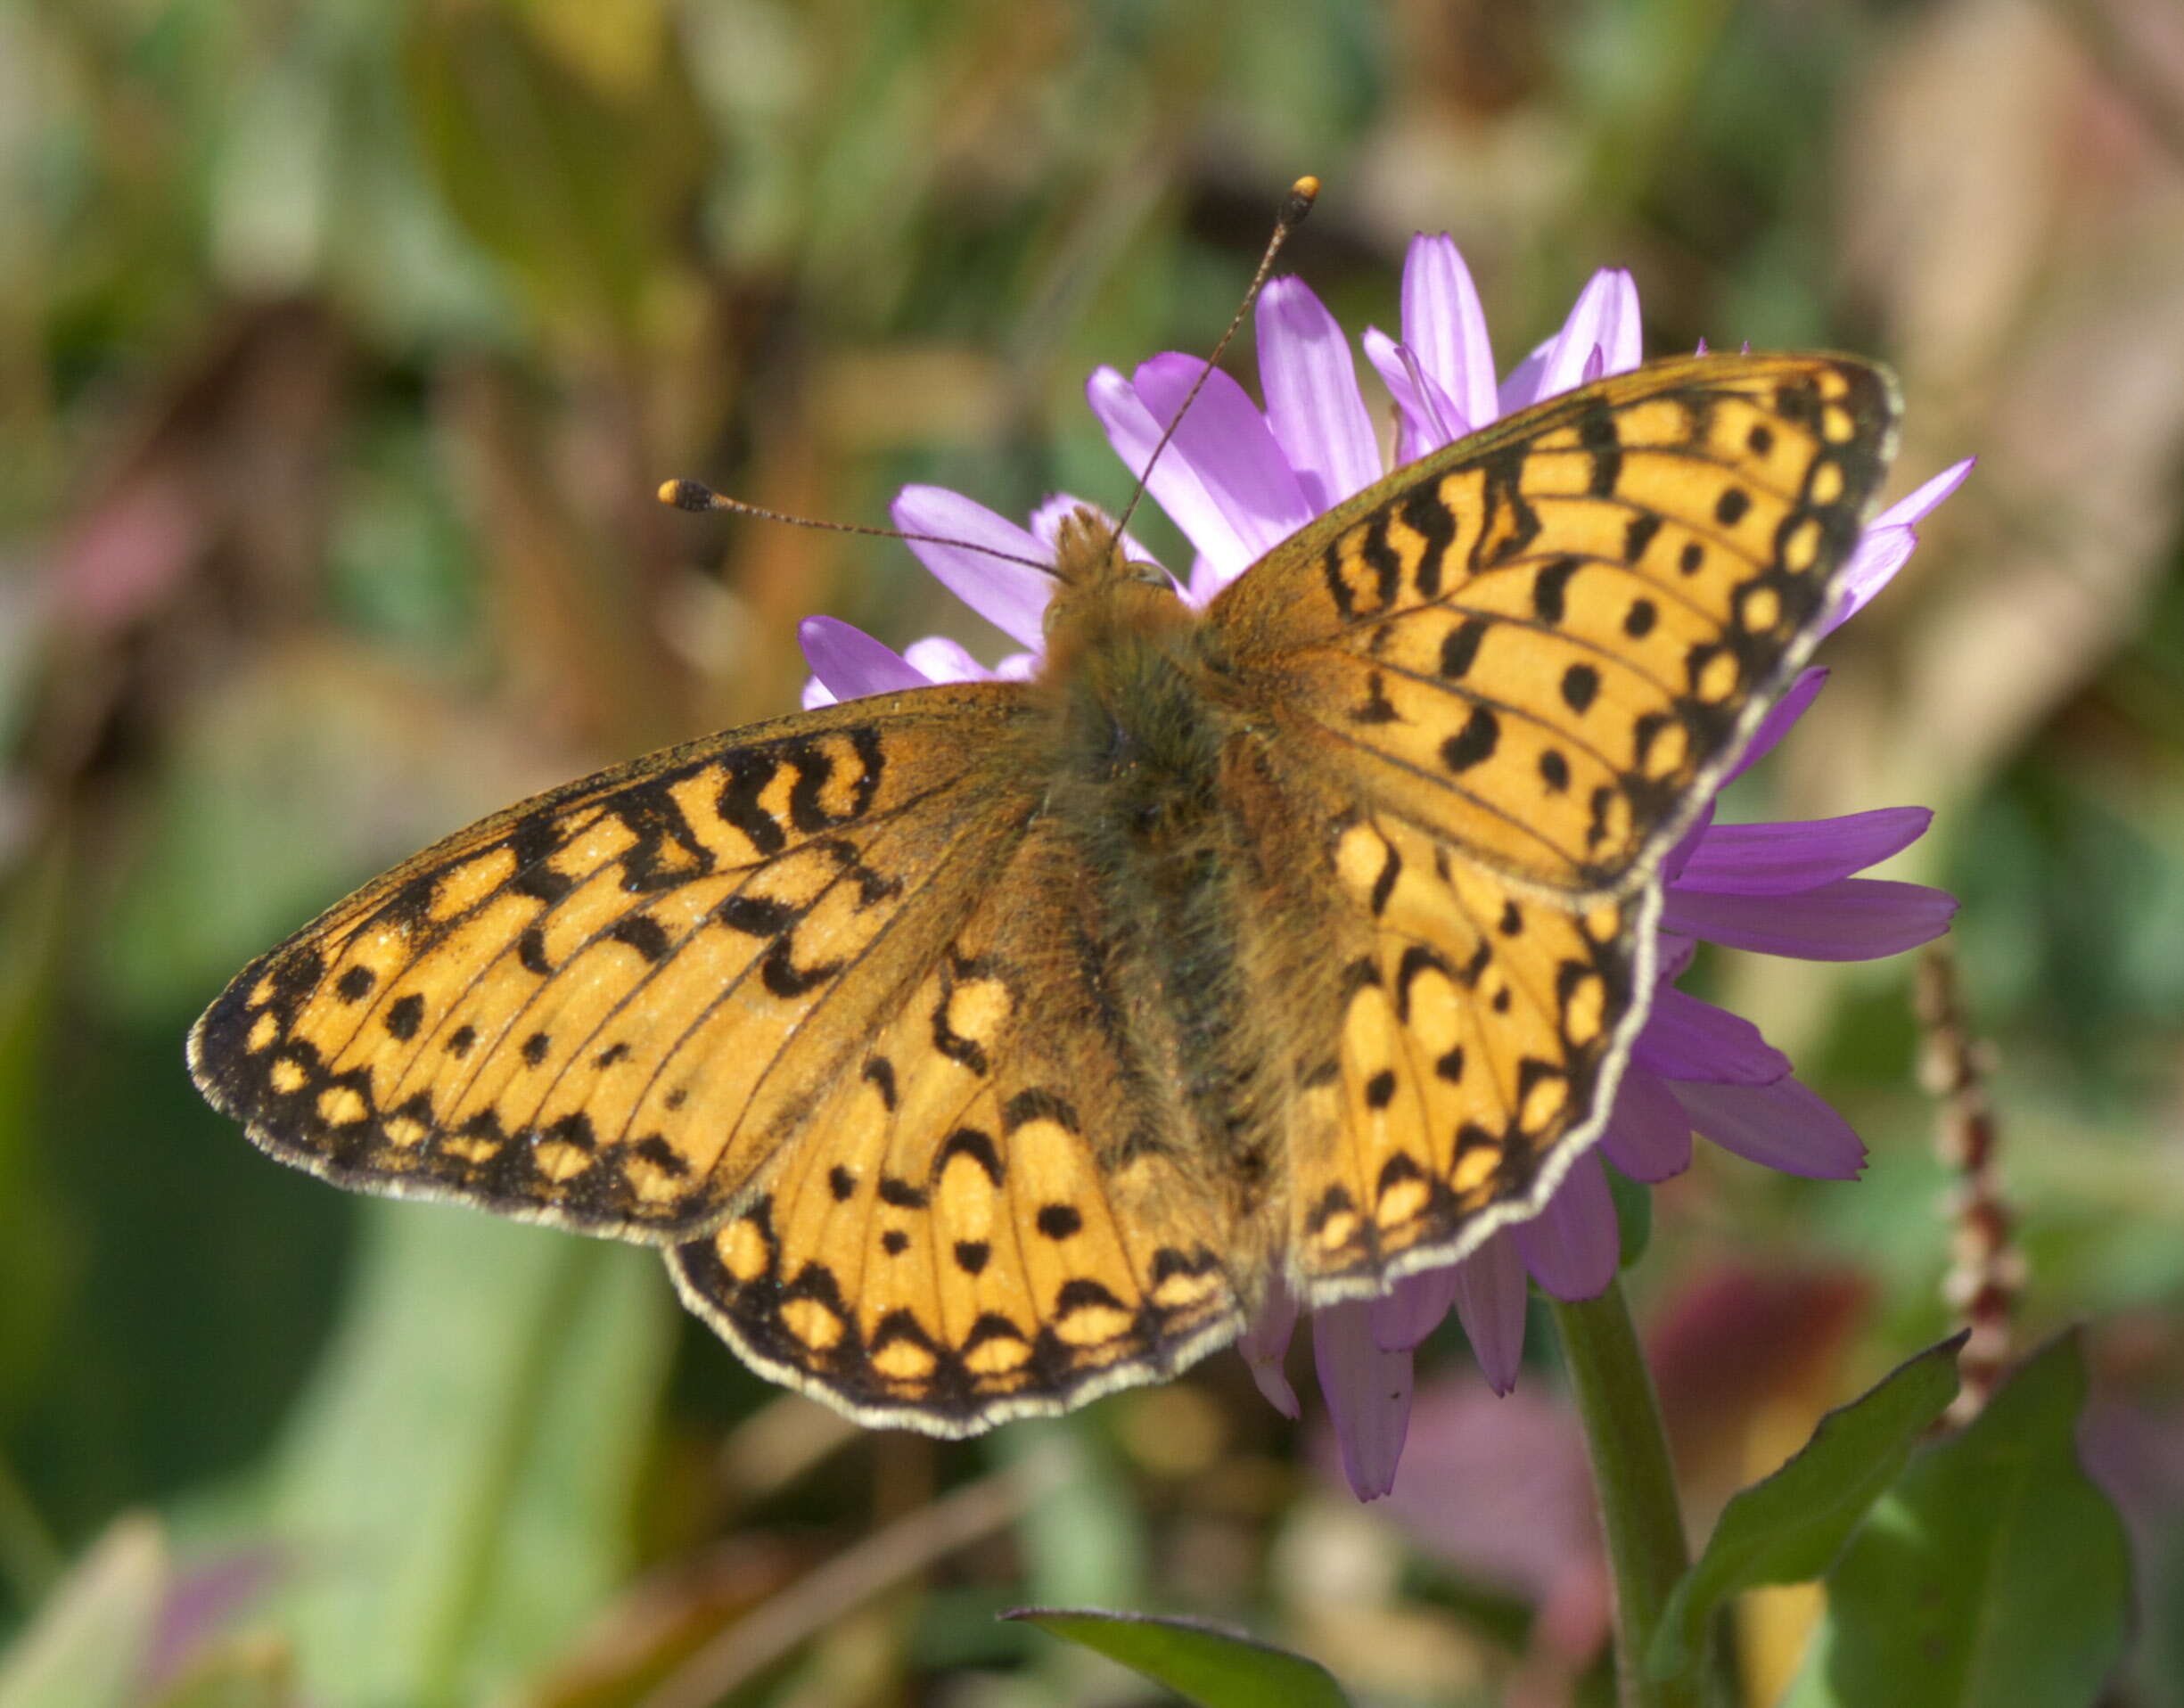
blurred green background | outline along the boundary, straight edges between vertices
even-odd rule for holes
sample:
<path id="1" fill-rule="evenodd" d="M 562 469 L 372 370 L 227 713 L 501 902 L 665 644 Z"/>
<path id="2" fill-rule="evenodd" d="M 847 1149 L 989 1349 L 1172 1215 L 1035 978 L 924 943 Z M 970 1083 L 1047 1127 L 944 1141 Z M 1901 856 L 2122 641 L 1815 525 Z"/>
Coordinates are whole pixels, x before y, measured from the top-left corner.
<path id="1" fill-rule="evenodd" d="M 965 1445 L 858 1432 L 751 1377 L 675 1306 L 656 1258 L 444 1209 L 362 1203 L 271 1164 L 195 1098 L 180 1060 L 185 1026 L 236 967 L 376 869 L 478 813 L 610 760 L 792 704 L 797 618 L 828 610 L 899 644 L 939 628 L 998 653 L 899 547 L 661 511 L 653 487 L 685 472 L 778 508 L 872 521 L 906 479 L 942 481 L 1014 514 L 1058 487 L 1115 505 L 1128 490 L 1080 397 L 1092 365 L 1209 346 L 1236 302 L 1284 185 L 1309 169 L 1327 191 L 1285 258 L 1352 328 L 1394 325 L 1400 259 L 1413 230 L 1452 230 L 1477 272 L 1505 366 L 1555 326 L 1594 267 L 1635 269 L 1650 349 L 1837 344 L 1896 363 L 1911 411 L 1895 492 L 1969 452 L 1983 461 L 1889 595 L 1830 644 L 1822 702 L 1737 806 L 1789 817 L 1924 801 L 1941 817 L 1900 872 L 1957 890 L 1963 1001 L 1988 1057 L 2025 1268 L 2020 1337 L 2090 1318 L 2097 1394 L 2083 1447 L 2133 1528 L 2142 1618 L 2119 1704 L 2184 1696 L 2184 18 L 2168 0 L 1869 0 L 1862 4 L 1339 0 L 16 0 L 0 19 L 0 1589 L 12 1704 L 1013 1704 L 1149 1701 L 1145 1686 L 990 1615 L 1020 1603 L 1099 1603 L 1217 1614 L 1308 1650 L 1373 1702 L 1600 1702 L 1598 1577 L 1543 1334 L 1517 1397 L 1492 1405 L 1452 1329 L 1429 1345 L 1399 1499 L 1361 1509 L 1331 1474 L 1318 1409 L 1285 1425 L 1225 1354 L 1180 1383 Z M 1657 1197 L 1653 1249 L 1633 1277 L 1697 1519 L 1877 1372 L 1947 1329 L 1950 1229 L 1903 963 L 1837 969 L 1723 957 L 1706 974 L 1860 1124 L 1874 1159 L 1861 1185 L 1797 1184 L 1712 1154 Z M 1794 1664 L 1810 1596 L 1776 1591 L 1745 1609 L 1755 1701 Z"/>

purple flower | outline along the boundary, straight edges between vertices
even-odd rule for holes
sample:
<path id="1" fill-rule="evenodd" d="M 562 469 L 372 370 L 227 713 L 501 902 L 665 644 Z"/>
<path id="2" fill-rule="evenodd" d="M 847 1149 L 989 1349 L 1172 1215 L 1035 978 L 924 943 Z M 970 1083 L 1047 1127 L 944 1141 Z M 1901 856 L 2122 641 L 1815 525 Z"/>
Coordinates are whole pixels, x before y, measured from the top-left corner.
<path id="1" fill-rule="evenodd" d="M 1947 930 L 1955 900 L 1940 890 L 1854 875 L 1916 842 L 1932 817 L 1925 808 L 1896 808 L 1806 823 L 1715 825 L 1712 804 L 1665 862 L 1656 989 L 1597 1149 L 1578 1158 L 1538 1218 L 1498 1231 L 1461 1263 L 1405 1278 L 1386 1297 L 1319 1309 L 1312 1318 L 1316 1362 L 1353 1490 L 1370 1499 L 1391 1488 L 1409 1413 L 1413 1350 L 1453 1308 L 1491 1385 L 1508 1392 L 1521 1359 L 1528 1283 L 1570 1301 L 1604 1291 L 1620 1260 L 1618 1226 L 1603 1159 L 1638 1182 L 1660 1182 L 1688 1167 L 1694 1131 L 1752 1161 L 1807 1178 L 1851 1178 L 1863 1167 L 1863 1145 L 1748 1021 L 1674 989 L 1699 940 L 1810 960 L 1873 959 L 1926 942 Z M 1202 605 L 1283 538 L 1385 472 L 1348 339 L 1302 282 L 1283 277 L 1268 284 L 1256 310 L 1263 410 L 1225 373 L 1211 374 L 1146 484 L 1195 549 L 1183 596 Z M 1640 362 L 1637 289 L 1626 271 L 1596 273 L 1559 331 L 1498 382 L 1477 292 L 1452 241 L 1422 235 L 1413 240 L 1402 277 L 1400 340 L 1368 328 L 1363 349 L 1397 406 L 1396 458 L 1408 462 L 1545 398 Z M 925 639 L 900 655 L 833 619 L 807 619 L 801 634 L 814 673 L 807 704 L 932 682 L 1023 676 L 1035 667 L 1049 578 L 960 546 L 918 542 L 912 550 L 953 592 L 1027 648 L 988 671 L 952 642 Z M 1089 403 L 1126 467 L 1139 472 L 1203 366 L 1199 358 L 1170 352 L 1146 360 L 1129 377 L 1103 367 L 1088 382 Z M 897 526 L 1034 558 L 1051 554 L 1057 523 L 1079 501 L 1052 497 L 1023 530 L 955 492 L 913 486 L 893 505 Z M 1966 458 L 1876 517 L 1855 550 L 1831 628 L 1861 609 L 1905 563 L 1917 542 L 1916 528 L 1966 477 Z M 1269 1400 L 1293 1416 L 1299 1404 L 1281 1369 L 1298 1302 L 1279 1288 L 1240 1344 Z M 1726 783 L 1769 751 L 1814 701 L 1827 672 L 1807 670 L 1756 730 Z"/>

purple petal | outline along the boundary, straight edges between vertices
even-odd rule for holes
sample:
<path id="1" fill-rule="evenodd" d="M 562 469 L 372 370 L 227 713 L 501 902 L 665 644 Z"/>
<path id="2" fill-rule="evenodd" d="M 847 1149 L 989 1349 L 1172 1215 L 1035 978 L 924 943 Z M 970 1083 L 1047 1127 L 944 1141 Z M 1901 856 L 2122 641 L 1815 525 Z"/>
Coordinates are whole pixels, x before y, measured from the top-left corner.
<path id="1" fill-rule="evenodd" d="M 815 677 L 837 702 L 932 685 L 930 679 L 893 650 L 850 624 L 825 615 L 804 618 L 799 627 L 799 639 Z"/>
<path id="2" fill-rule="evenodd" d="M 1762 718 L 1737 760 L 1725 775 L 1721 786 L 1726 787 L 1773 750 L 1813 702 L 1829 675 L 1825 668 L 1812 668 L 1802 672 L 1774 706 Z"/>
<path id="3" fill-rule="evenodd" d="M 1730 947 L 1815 961 L 1865 960 L 1893 955 L 1935 939 L 1945 932 L 1958 904 L 1949 893 L 1920 884 L 1848 877 L 1791 897 L 1712 894 L 1678 888 L 1665 894 L 1660 925 Z"/>
<path id="4" fill-rule="evenodd" d="M 916 640 L 904 649 L 903 659 L 932 683 L 949 683 L 993 679 L 994 672 L 986 669 L 958 643 L 946 636 L 933 636 Z"/>
<path id="5" fill-rule="evenodd" d="M 1318 1376 L 1336 1431 L 1347 1478 L 1359 1500 L 1380 1499 L 1392 1489 L 1407 1428 L 1412 1392 L 1413 1360 L 1409 1351 L 1384 1352 L 1374 1342 L 1367 1303 L 1349 1302 L 1316 1310 L 1311 1320 Z"/>
<path id="6" fill-rule="evenodd" d="M 940 545 L 930 539 L 911 542 L 911 548 L 928 570 L 968 606 L 1023 645 L 1035 648 L 1042 643 L 1044 613 L 1056 583 L 1052 576 L 1022 563 L 1006 562 L 973 548 L 981 546 L 1036 562 L 1049 562 L 1052 554 L 1032 534 L 965 497 L 945 489 L 913 484 L 903 489 L 890 509 L 895 526 L 901 530 L 961 543 Z"/>
<path id="7" fill-rule="evenodd" d="M 996 665 L 993 673 L 994 679 L 1011 681 L 1025 681 L 1036 675 L 1042 661 L 1041 653 L 1027 652 L 1005 655 Z"/>
<path id="8" fill-rule="evenodd" d="M 1811 821 L 1779 821 L 1710 827 L 1673 881 L 1685 890 L 1742 895 L 1778 895 L 1808 891 L 1851 875 L 1895 854 L 1919 838 L 1933 821 L 1930 809 L 1904 806 Z"/>
<path id="9" fill-rule="evenodd" d="M 1455 1267 L 1455 1309 L 1483 1374 L 1497 1393 L 1508 1394 L 1515 1386 L 1521 1362 L 1525 1326 L 1528 1289 L 1523 1264 L 1514 1240 L 1506 1230 L 1492 1235 L 1472 1256 Z"/>
<path id="10" fill-rule="evenodd" d="M 1674 883 L 1712 824 L 1718 802 L 1710 797 L 1696 818 L 1663 859 L 1662 876 L 1665 883 Z"/>
<path id="11" fill-rule="evenodd" d="M 1692 1152 L 1690 1118 L 1666 1083 L 1658 1076 L 1633 1063 L 1626 1066 L 1599 1146 L 1605 1158 L 1631 1178 L 1650 1185 L 1673 1177 L 1689 1168 Z"/>
<path id="12" fill-rule="evenodd" d="M 1401 282 L 1401 322 L 1404 343 L 1415 353 L 1427 377 L 1446 395 L 1465 424 L 1457 432 L 1476 431 L 1497 418 L 1495 365 L 1482 309 L 1474 282 L 1454 241 L 1446 234 L 1415 234 L 1407 254 Z"/>
<path id="13" fill-rule="evenodd" d="M 1256 311 L 1259 367 L 1269 429 L 1299 481 L 1306 502 L 1314 512 L 1323 512 L 1377 480 L 1382 472 L 1379 450 L 1357 377 L 1354 358 L 1339 323 L 1301 280 L 1285 277 L 1270 281 L 1262 292 Z"/>
<path id="14" fill-rule="evenodd" d="M 1384 1351 L 1409 1351 L 1425 1339 L 1448 1314 L 1456 1291 L 1456 1266 L 1444 1266 L 1403 1278 L 1383 1297 L 1369 1302 L 1369 1315 L 1375 1343 Z"/>
<path id="15" fill-rule="evenodd" d="M 1396 460 L 1399 466 L 1425 456 L 1461 437 L 1469 429 L 1459 408 L 1427 374 L 1415 353 L 1375 328 L 1367 327 L 1363 341 L 1367 356 L 1381 376 L 1397 406 Z"/>
<path id="16" fill-rule="evenodd" d="M 1413 386 L 1418 398 L 1441 444 L 1451 443 L 1474 431 L 1469 419 L 1453 398 L 1419 361 L 1415 352 L 1406 345 L 1398 346 L 1395 352 Z"/>
<path id="17" fill-rule="evenodd" d="M 1223 583 L 1231 580 L 1310 516 L 1301 489 L 1261 417 L 1233 380 L 1217 371 L 1153 469 L 1146 485 L 1153 497 L 1210 562 Z M 1162 434 L 1203 364 L 1195 357 L 1157 357 L 1138 368 L 1138 381 L 1153 380 L 1155 398 L 1150 398 L 1111 368 L 1097 369 L 1088 382 L 1087 396 L 1114 450 L 1134 475 L 1145 471 Z M 1168 399 L 1167 413 L 1160 413 L 1157 398 Z"/>
<path id="18" fill-rule="evenodd" d="M 1605 357 L 1604 374 L 1610 375 L 1632 371 L 1643 364 L 1643 332 L 1638 295 L 1633 276 L 1627 269 L 1613 269 L 1606 329 L 1599 342 Z"/>
<path id="19" fill-rule="evenodd" d="M 1187 604 L 1202 609 L 1226 587 L 1232 578 L 1217 570 L 1211 561 L 1203 554 L 1196 554 L 1183 594 Z"/>
<path id="20" fill-rule="evenodd" d="M 1843 574 L 1836 610 L 1827 626 L 1830 631 L 1863 608 L 1900 571 L 1918 542 L 1914 525 L 1926 517 L 1959 487 L 1975 464 L 1976 458 L 1964 458 L 1946 469 L 1881 513 L 1867 529 Z"/>
<path id="21" fill-rule="evenodd" d="M 1861 537 L 1843 571 L 1836 589 L 1835 607 L 1821 632 L 1831 633 L 1865 607 L 1897 574 L 1913 554 L 1917 543 L 1917 534 L 1909 526 L 1870 526 Z"/>
<path id="22" fill-rule="evenodd" d="M 1596 346 L 1602 355 L 1600 373 L 1622 373 L 1638 365 L 1642 351 L 1638 297 L 1632 276 L 1624 269 L 1601 269 L 1593 275 L 1579 296 L 1561 332 L 1517 370 L 1501 390 L 1500 399 L 1504 414 L 1545 399 L 1583 382 Z M 1520 381 L 1535 359 L 1539 365 L 1527 382 Z M 1513 395 L 1513 387 L 1521 392 L 1524 382 L 1530 383 L 1530 396 Z"/>
<path id="23" fill-rule="evenodd" d="M 1749 1084 L 1769 1084 L 1791 1072 L 1788 1058 L 1766 1043 L 1758 1028 L 1746 1019 L 1671 988 L 1657 989 L 1653 1006 L 1634 1047 L 1633 1060 L 1664 1078 Z"/>
<path id="24" fill-rule="evenodd" d="M 1298 1314 L 1298 1302 L 1277 1270 L 1264 1302 L 1252 1318 L 1239 1341 L 1239 1348 L 1262 1395 L 1282 1415 L 1293 1420 L 1301 1416 L 1298 1398 L 1284 1370 L 1284 1361 Z"/>
<path id="25" fill-rule="evenodd" d="M 1673 1081 L 1670 1087 L 1702 1136 L 1750 1161 L 1806 1178 L 1854 1178 L 1865 1165 L 1865 1146 L 1838 1113 L 1793 1077 L 1763 1087 Z"/>
<path id="26" fill-rule="evenodd" d="M 1589 1152 L 1578 1157 L 1539 1216 L 1509 1229 L 1524 1264 L 1544 1290 L 1564 1301 L 1589 1299 L 1603 1292 L 1615 1276 L 1620 1258 L 1620 1232 L 1611 1193 L 1599 1158 Z"/>
<path id="27" fill-rule="evenodd" d="M 1526 406 L 1538 399 L 1539 385 L 1548 360 L 1559 348 L 1562 336 L 1558 333 L 1537 346 L 1515 367 L 1498 390 L 1498 414 L 1506 415 Z"/>
<path id="28" fill-rule="evenodd" d="M 1904 497 L 1883 511 L 1874 521 L 1875 527 L 1911 526 L 1925 519 L 1959 487 L 1976 464 L 1976 457 L 1966 457 L 1950 466 Z"/>
<path id="29" fill-rule="evenodd" d="M 1140 364 L 1133 378 L 1137 395 L 1154 416 L 1163 423 L 1180 417 L 1166 456 L 1180 456 L 1194 466 L 1209 494 L 1220 505 L 1237 534 L 1251 547 L 1254 562 L 1315 515 L 1295 472 L 1264 417 L 1240 384 L 1219 369 L 1206 374 L 1203 358 L 1170 352 Z M 1195 386 L 1198 395 L 1183 411 Z"/>

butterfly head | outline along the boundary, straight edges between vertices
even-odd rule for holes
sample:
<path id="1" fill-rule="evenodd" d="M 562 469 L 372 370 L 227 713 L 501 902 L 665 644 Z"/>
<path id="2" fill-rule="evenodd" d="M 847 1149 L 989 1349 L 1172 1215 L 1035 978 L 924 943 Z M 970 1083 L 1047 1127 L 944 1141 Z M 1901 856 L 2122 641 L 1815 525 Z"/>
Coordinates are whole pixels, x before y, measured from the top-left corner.
<path id="1" fill-rule="evenodd" d="M 1062 521 L 1056 538 L 1053 570 L 1057 584 L 1044 617 L 1049 673 L 1064 669 L 1089 646 L 1096 646 L 1102 637 L 1126 632 L 1147 633 L 1175 628 L 1189 621 L 1189 613 L 1167 571 L 1155 563 L 1130 559 L 1114 521 L 1088 507 L 1080 507 Z"/>
<path id="2" fill-rule="evenodd" d="M 1101 584 L 1129 581 L 1169 590 L 1173 587 L 1168 573 L 1156 563 L 1129 560 L 1120 531 L 1113 521 L 1090 507 L 1080 505 L 1062 521 L 1057 535 L 1053 571 L 1063 591 L 1088 589 Z"/>

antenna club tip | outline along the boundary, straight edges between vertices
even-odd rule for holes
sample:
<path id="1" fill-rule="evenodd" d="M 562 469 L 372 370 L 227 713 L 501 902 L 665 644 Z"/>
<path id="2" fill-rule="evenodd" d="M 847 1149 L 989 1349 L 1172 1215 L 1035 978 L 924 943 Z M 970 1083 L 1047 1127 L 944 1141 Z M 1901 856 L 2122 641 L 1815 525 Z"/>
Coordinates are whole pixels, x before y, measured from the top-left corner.
<path id="1" fill-rule="evenodd" d="M 1321 180 L 1316 175 L 1306 175 L 1297 179 L 1292 185 L 1282 212 L 1280 223 L 1285 226 L 1293 226 L 1303 219 L 1314 205 L 1321 188 Z"/>
<path id="2" fill-rule="evenodd" d="M 714 507 L 714 496 L 710 489 L 696 481 L 682 479 L 671 479 L 663 482 L 657 490 L 657 498 L 662 505 L 689 512 L 704 512 Z"/>

